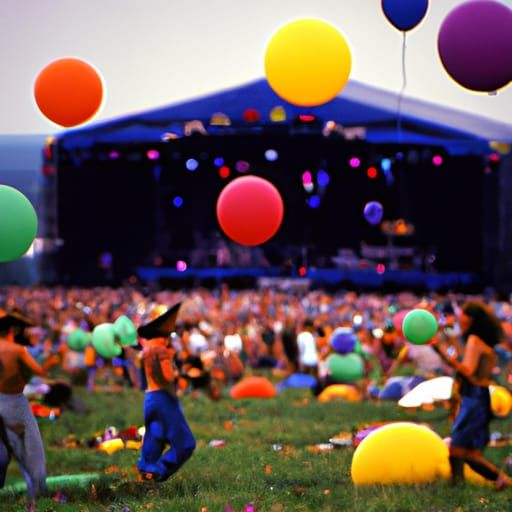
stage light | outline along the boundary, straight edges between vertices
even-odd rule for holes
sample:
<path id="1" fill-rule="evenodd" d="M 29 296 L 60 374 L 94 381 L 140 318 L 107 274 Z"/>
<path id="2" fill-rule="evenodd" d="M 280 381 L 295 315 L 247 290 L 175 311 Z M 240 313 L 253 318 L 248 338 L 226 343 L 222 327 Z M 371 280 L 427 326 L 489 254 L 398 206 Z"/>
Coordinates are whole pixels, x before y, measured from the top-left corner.
<path id="1" fill-rule="evenodd" d="M 376 267 L 377 273 L 380 275 L 384 274 L 386 269 L 386 268 L 384 264 L 379 263 Z"/>
<path id="2" fill-rule="evenodd" d="M 381 161 L 381 167 L 382 171 L 386 173 L 390 171 L 391 169 L 392 163 L 391 159 L 387 158 L 383 158 Z"/>
<path id="3" fill-rule="evenodd" d="M 312 183 L 303 183 L 303 186 L 306 192 L 310 193 L 313 192 L 314 188 L 314 184 Z"/>
<path id="4" fill-rule="evenodd" d="M 224 164 L 224 158 L 220 157 L 216 157 L 214 160 L 214 165 L 217 167 L 222 167 Z"/>
<path id="5" fill-rule="evenodd" d="M 440 166 L 443 164 L 443 160 L 442 156 L 438 155 L 434 155 L 432 158 L 432 164 L 436 166 Z"/>
<path id="6" fill-rule="evenodd" d="M 118 151 L 114 150 L 111 150 L 108 155 L 109 159 L 114 160 L 119 158 L 120 157 L 120 153 Z"/>
<path id="7" fill-rule="evenodd" d="M 367 175 L 370 179 L 374 179 L 377 178 L 378 172 L 376 168 L 372 166 L 373 167 L 369 167 L 367 171 Z"/>
<path id="8" fill-rule="evenodd" d="M 488 158 L 489 162 L 495 163 L 499 163 L 501 158 L 500 159 L 500 155 L 497 153 L 492 153 Z"/>
<path id="9" fill-rule="evenodd" d="M 221 112 L 217 112 L 212 115 L 210 121 L 210 125 L 213 126 L 231 126 L 231 121 L 229 117 L 225 114 Z"/>
<path id="10" fill-rule="evenodd" d="M 316 119 L 317 118 L 313 115 L 307 114 L 300 114 L 298 117 L 299 121 L 303 123 L 311 123 L 315 121 Z"/>
<path id="11" fill-rule="evenodd" d="M 149 149 L 146 154 L 148 159 L 151 160 L 158 160 L 160 156 L 159 151 L 154 149 Z"/>
<path id="12" fill-rule="evenodd" d="M 230 168 L 226 166 L 222 166 L 219 170 L 219 174 L 222 179 L 227 179 L 230 175 Z"/>
<path id="13" fill-rule="evenodd" d="M 272 122 L 282 122 L 286 121 L 286 113 L 285 109 L 281 106 L 275 106 L 270 112 L 270 118 Z"/>
<path id="14" fill-rule="evenodd" d="M 298 274 L 299 272 L 299 276 L 304 277 L 307 273 L 307 268 L 305 266 L 301 266 L 299 269 Z"/>
<path id="15" fill-rule="evenodd" d="M 175 196 L 173 200 L 173 203 L 174 207 L 179 208 L 183 205 L 183 198 L 180 196 Z"/>
<path id="16" fill-rule="evenodd" d="M 243 173 L 248 172 L 250 168 L 250 166 L 249 162 L 245 161 L 237 161 L 235 165 L 235 168 L 238 172 Z"/>
<path id="17" fill-rule="evenodd" d="M 404 157 L 404 153 L 402 152 L 398 152 L 395 154 L 395 158 L 400 161 L 401 159 L 402 161 Z"/>
<path id="18" fill-rule="evenodd" d="M 310 171 L 308 170 L 302 174 L 302 180 L 303 184 L 308 184 L 312 183 L 312 176 Z"/>
<path id="19" fill-rule="evenodd" d="M 357 157 L 352 157 L 351 159 L 350 157 L 349 163 L 350 167 L 354 168 L 358 168 L 360 166 L 361 162 L 359 158 Z"/>
<path id="20" fill-rule="evenodd" d="M 178 260 L 176 264 L 176 267 L 177 271 L 182 272 L 186 271 L 187 269 L 187 264 L 186 262 L 182 260 Z"/>
<path id="21" fill-rule="evenodd" d="M 317 183 L 319 187 L 327 187 L 330 182 L 330 178 L 328 173 L 324 170 L 320 169 L 317 173 Z"/>
<path id="22" fill-rule="evenodd" d="M 321 200 L 319 196 L 318 195 L 314 195 L 310 197 L 308 203 L 310 207 L 311 208 L 315 209 L 319 207 L 320 205 Z"/>
<path id="23" fill-rule="evenodd" d="M 276 161 L 278 158 L 278 152 L 275 150 L 273 149 L 269 149 L 265 151 L 265 159 L 268 161 Z"/>
<path id="24" fill-rule="evenodd" d="M 198 161 L 192 158 L 191 158 L 187 160 L 185 165 L 187 170 L 191 171 L 191 172 L 195 171 L 198 167 L 199 165 Z"/>

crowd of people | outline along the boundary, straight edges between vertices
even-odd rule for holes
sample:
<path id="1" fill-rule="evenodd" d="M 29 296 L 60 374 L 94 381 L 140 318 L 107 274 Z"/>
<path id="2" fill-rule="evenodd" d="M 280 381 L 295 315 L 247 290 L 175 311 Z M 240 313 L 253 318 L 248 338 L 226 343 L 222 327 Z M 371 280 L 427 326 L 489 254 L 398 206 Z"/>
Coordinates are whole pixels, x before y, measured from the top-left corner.
<path id="1" fill-rule="evenodd" d="M 337 351 L 332 340 L 341 329 L 356 340 L 351 349 L 364 358 L 364 372 L 350 382 L 367 399 L 378 397 L 374 390 L 399 373 L 428 378 L 438 375 L 454 376 L 453 396 L 457 398 L 450 450 L 450 462 L 454 481 L 462 479 L 464 462 L 495 484 L 498 490 L 512 486 L 512 480 L 483 457 L 482 452 L 489 440 L 489 423 L 492 418 L 488 385 L 498 382 L 506 387 L 512 387 L 512 304 L 490 297 L 430 293 L 421 297 L 407 292 L 389 295 L 342 292 L 330 294 L 321 290 L 285 292 L 274 289 L 234 291 L 225 286 L 217 290 L 167 291 L 131 288 L 66 289 L 39 287 L 0 287 L 0 421 L 0 448 L 4 447 L 5 471 L 12 451 L 28 477 L 31 502 L 35 511 L 35 497 L 44 486 L 44 459 L 42 444 L 22 390 L 31 377 L 23 367 L 38 375 L 62 379 L 66 375 L 70 383 L 86 385 L 91 392 L 102 390 L 101 380 L 108 376 L 107 389 L 112 390 L 117 386 L 128 386 L 146 391 L 144 413 L 147 434 L 142 447 L 139 469 L 146 478 L 162 481 L 168 478 L 193 454 L 195 441 L 177 400 L 181 394 L 205 392 L 213 401 L 221 398 L 223 389 L 254 370 L 266 369 L 283 378 L 298 373 L 314 376 L 318 384 L 311 389 L 316 394 L 337 381 L 328 362 L 332 353 Z M 138 329 L 138 346 L 121 345 L 120 354 L 110 359 L 103 359 L 91 343 L 82 351 L 71 350 L 67 338 L 78 329 L 92 333 L 99 324 L 113 323 L 121 316 L 129 318 Z M 407 341 L 401 329 L 405 312 L 419 308 L 430 311 L 437 319 L 438 331 L 428 344 L 416 345 Z M 20 445 L 11 424 L 14 412 L 17 425 L 34 438 L 34 450 Z M 173 449 L 164 452 L 167 441 Z"/>
<path id="2" fill-rule="evenodd" d="M 208 388 L 210 373 L 218 382 L 231 383 L 239 379 L 248 369 L 269 368 L 283 375 L 299 372 L 310 373 L 322 379 L 326 373 L 325 361 L 332 351 L 329 341 L 332 332 L 339 327 L 351 328 L 359 339 L 363 349 L 379 362 L 371 375 L 380 375 L 381 382 L 365 380 L 364 384 L 382 384 L 387 377 L 398 374 L 418 374 L 425 377 L 453 373 L 431 346 L 415 346 L 406 342 L 400 327 L 404 311 L 419 307 L 434 312 L 440 326 L 439 334 L 442 339 L 456 341 L 460 336 L 458 316 L 466 300 L 484 298 L 453 294 L 443 295 L 432 293 L 421 297 L 410 293 L 386 295 L 341 292 L 332 294 L 319 290 L 304 292 L 282 292 L 270 289 L 235 291 L 225 286 L 218 290 L 166 291 L 130 288 L 71 289 L 36 287 L 32 288 L 12 287 L 0 288 L 0 311 L 18 311 L 30 318 L 37 327 L 30 329 L 29 353 L 41 363 L 53 357 L 53 374 L 67 373 L 75 383 L 87 383 L 92 392 L 105 374 L 119 384 L 140 388 L 145 384 L 136 352 L 125 348 L 121 357 L 105 362 L 90 346 L 84 353 L 72 352 L 67 345 L 67 336 L 78 327 L 91 332 L 97 324 L 113 322 L 121 315 L 128 316 L 137 327 L 159 315 L 169 305 L 183 301 L 179 320 L 172 341 L 177 369 L 184 378 L 179 384 L 183 392 L 190 389 L 207 388 L 217 397 L 219 391 Z M 500 320 L 505 334 L 498 347 L 500 373 L 498 377 L 502 383 L 510 384 L 512 333 L 512 304 L 489 297 L 486 301 Z"/>

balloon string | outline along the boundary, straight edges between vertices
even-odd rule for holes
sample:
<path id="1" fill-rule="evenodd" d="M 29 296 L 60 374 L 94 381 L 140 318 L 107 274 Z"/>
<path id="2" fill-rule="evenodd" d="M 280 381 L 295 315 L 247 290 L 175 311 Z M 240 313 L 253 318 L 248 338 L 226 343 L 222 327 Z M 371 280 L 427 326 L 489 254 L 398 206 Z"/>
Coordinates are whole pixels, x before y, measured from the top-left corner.
<path id="1" fill-rule="evenodd" d="M 397 114 L 397 122 L 398 142 L 401 143 L 402 139 L 402 102 L 405 90 L 407 85 L 406 66 L 406 33 L 404 30 L 403 34 L 402 49 L 402 86 L 399 95 L 398 99 Z"/>

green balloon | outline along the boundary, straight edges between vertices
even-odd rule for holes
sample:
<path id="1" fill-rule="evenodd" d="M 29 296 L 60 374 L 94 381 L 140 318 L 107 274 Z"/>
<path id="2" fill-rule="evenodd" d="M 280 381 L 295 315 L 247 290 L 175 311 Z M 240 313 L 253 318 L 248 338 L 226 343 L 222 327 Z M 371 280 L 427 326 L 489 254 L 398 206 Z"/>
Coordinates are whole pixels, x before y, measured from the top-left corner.
<path id="1" fill-rule="evenodd" d="M 421 309 L 416 309 L 409 312 L 404 318 L 402 326 L 402 330 L 406 339 L 412 343 L 418 345 L 424 344 L 430 340 L 436 333 L 438 329 L 438 324 L 436 318 L 428 311 Z"/>
<path id="2" fill-rule="evenodd" d="M 121 355 L 122 349 L 115 341 L 116 336 L 113 324 L 108 323 L 104 323 L 96 326 L 93 331 L 92 340 L 93 347 L 100 356 L 106 359 L 109 359 Z"/>
<path id="3" fill-rule="evenodd" d="M 341 382 L 353 382 L 362 378 L 364 374 L 364 364 L 362 358 L 358 355 L 354 353 L 344 355 L 338 354 L 331 354 L 327 360 L 327 364 L 330 375 L 334 380 Z"/>
<path id="4" fill-rule="evenodd" d="M 92 338 L 91 334 L 87 332 L 80 328 L 77 328 L 69 334 L 67 341 L 69 348 L 74 351 L 79 352 L 84 351 L 87 346 L 92 342 Z"/>
<path id="5" fill-rule="evenodd" d="M 131 319 L 123 315 L 118 318 L 114 323 L 114 329 L 117 336 L 120 340 L 123 345 L 130 346 L 134 346 L 138 344 L 137 330 L 134 324 Z"/>
<path id="6" fill-rule="evenodd" d="M 38 222 L 37 216 L 33 206 L 27 198 L 20 192 L 16 189 L 5 185 L 0 185 L 0 262 L 7 262 L 17 260 L 25 254 L 36 237 Z"/>

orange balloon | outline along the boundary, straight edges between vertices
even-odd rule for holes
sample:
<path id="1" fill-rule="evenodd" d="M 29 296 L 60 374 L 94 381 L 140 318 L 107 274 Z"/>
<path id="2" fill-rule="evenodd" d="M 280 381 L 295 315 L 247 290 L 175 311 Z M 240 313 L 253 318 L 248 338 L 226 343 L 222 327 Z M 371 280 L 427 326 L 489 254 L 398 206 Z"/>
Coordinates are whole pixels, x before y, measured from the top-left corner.
<path id="1" fill-rule="evenodd" d="M 276 390 L 271 382 L 267 378 L 263 377 L 252 376 L 245 378 L 233 386 L 230 392 L 230 396 L 235 399 L 252 398 L 274 398 L 277 394 Z"/>
<path id="2" fill-rule="evenodd" d="M 34 94 L 36 102 L 43 115 L 53 122 L 64 127 L 70 127 L 79 125 L 91 119 L 97 112 L 100 107 L 103 96 L 103 87 L 101 79 L 96 70 L 85 61 L 75 58 L 61 58 L 47 65 L 37 76 L 34 86 Z"/>

